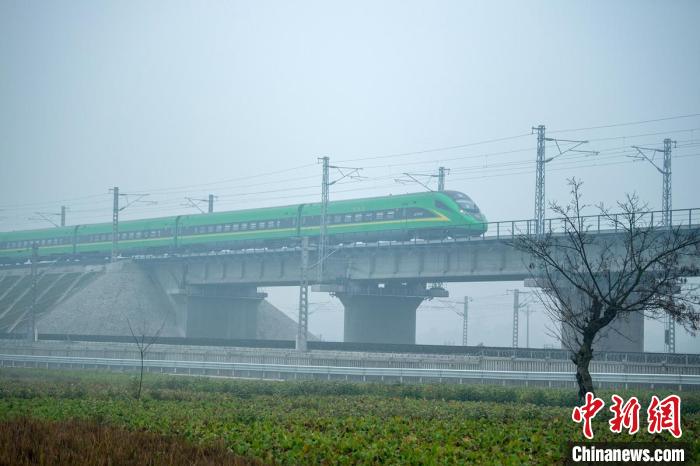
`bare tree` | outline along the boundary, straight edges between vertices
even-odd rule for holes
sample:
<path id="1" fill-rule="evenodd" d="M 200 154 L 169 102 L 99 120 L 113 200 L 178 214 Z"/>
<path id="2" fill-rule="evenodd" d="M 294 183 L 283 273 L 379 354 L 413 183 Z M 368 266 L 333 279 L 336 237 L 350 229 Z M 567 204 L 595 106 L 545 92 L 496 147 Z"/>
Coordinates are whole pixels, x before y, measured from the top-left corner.
<path id="1" fill-rule="evenodd" d="M 520 236 L 513 245 L 533 259 L 530 268 L 540 289 L 538 296 L 558 329 L 557 336 L 565 347 L 571 351 L 571 359 L 575 364 L 580 397 L 594 390 L 589 365 L 593 357 L 593 348 L 602 330 L 616 320 L 636 313 L 656 319 L 667 316 L 694 334 L 700 326 L 698 287 L 689 285 L 686 277 L 698 275 L 697 261 L 700 256 L 700 237 L 696 230 L 687 225 L 670 228 L 654 228 L 653 216 L 635 195 L 628 195 L 625 201 L 617 204 L 619 212 L 614 214 L 602 205 L 597 206 L 605 228 L 598 230 L 600 223 L 582 215 L 587 207 L 582 201 L 581 181 L 570 179 L 571 200 L 565 207 L 554 202 L 549 206 L 561 219 L 563 231 L 536 236 Z"/>
<path id="2" fill-rule="evenodd" d="M 143 331 L 136 333 L 133 328 L 129 319 L 127 317 L 127 323 L 132 336 L 138 348 L 140 359 L 140 374 L 138 388 L 136 398 L 140 400 L 144 371 L 144 362 L 145 356 L 149 348 L 153 345 L 160 335 L 167 321 L 164 319 L 159 329 L 151 336 L 146 336 L 145 325 Z"/>

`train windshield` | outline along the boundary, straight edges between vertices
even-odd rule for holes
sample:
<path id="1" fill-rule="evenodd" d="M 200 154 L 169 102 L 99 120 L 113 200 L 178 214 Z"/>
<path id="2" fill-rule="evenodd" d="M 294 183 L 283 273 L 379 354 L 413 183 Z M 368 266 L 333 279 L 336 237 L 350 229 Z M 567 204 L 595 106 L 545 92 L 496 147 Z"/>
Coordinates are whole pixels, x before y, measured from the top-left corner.
<path id="1" fill-rule="evenodd" d="M 444 191 L 449 196 L 459 205 L 460 209 L 470 213 L 478 213 L 480 212 L 478 207 L 470 197 L 463 193 L 455 191 Z"/>

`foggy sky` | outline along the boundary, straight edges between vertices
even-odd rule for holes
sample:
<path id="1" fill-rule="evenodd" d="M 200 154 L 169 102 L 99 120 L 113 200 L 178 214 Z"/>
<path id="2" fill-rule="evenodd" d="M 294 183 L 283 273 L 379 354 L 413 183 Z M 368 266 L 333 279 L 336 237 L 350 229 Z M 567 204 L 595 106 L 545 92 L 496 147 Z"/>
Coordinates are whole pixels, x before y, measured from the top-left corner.
<path id="1" fill-rule="evenodd" d="M 700 207 L 697 175 L 700 171 L 700 117 L 568 132 L 555 131 L 700 113 L 700 28 L 700 3 L 692 1 L 546 2 L 228 2 L 0 1 L 0 231 L 51 226 L 36 220 L 34 212 L 55 212 L 67 204 L 69 224 L 108 221 L 112 218 L 108 187 L 119 186 L 123 192 L 150 193 L 157 205 L 134 205 L 122 213 L 124 219 L 196 212 L 183 199 L 217 194 L 216 210 L 314 201 L 320 197 L 320 168 L 315 159 L 326 154 L 335 163 L 363 168 L 364 181 L 335 184 L 330 199 L 418 191 L 420 186 L 395 183 L 402 172 L 435 173 L 441 164 L 452 169 L 446 186 L 472 195 L 490 220 L 524 219 L 533 216 L 535 137 L 527 135 L 533 125 L 546 124 L 549 135 L 567 139 L 589 139 L 589 148 L 602 151 L 598 157 L 564 156 L 547 165 L 547 200 L 567 201 L 566 177 L 581 177 L 588 202 L 613 204 L 635 190 L 654 209 L 661 208 L 661 176 L 649 163 L 630 161 L 630 144 L 660 147 L 664 136 L 679 140 L 673 162 L 673 207 Z M 519 283 L 449 285 L 453 301 L 466 295 L 483 296 L 481 310 L 475 300 L 473 326 L 484 325 L 472 343 L 510 345 L 510 290 Z M 419 343 L 460 342 L 459 317 L 449 310 L 431 309 L 418 312 Z M 338 301 L 320 294 L 311 301 L 325 303 L 310 319 L 311 330 L 333 339 L 342 334 L 342 315 Z M 272 302 L 295 316 L 294 290 L 270 290 Z M 647 324 L 647 350 L 663 349 L 659 324 Z M 531 341 L 537 346 L 553 342 L 543 334 L 544 321 L 534 314 Z M 399 156 L 387 156 L 520 135 L 507 141 Z M 700 340 L 678 334 L 677 351 L 700 351 Z M 548 155 L 557 154 L 554 145 L 547 146 Z"/>

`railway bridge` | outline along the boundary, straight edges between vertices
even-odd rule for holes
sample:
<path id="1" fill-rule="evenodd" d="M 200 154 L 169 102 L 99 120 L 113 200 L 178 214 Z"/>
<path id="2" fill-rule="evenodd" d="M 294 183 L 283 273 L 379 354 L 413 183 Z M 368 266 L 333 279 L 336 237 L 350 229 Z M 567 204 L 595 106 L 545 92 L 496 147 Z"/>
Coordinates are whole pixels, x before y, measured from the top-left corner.
<path id="1" fill-rule="evenodd" d="M 310 252 L 308 275 L 315 291 L 330 292 L 344 305 L 344 341 L 352 342 L 415 343 L 416 309 L 423 300 L 448 296 L 441 284 L 453 282 L 520 281 L 532 276 L 533 260 L 511 245 L 517 236 L 534 234 L 534 220 L 491 222 L 485 235 L 459 239 L 357 242 L 331 246 L 326 257 L 322 284 L 316 279 L 315 266 L 319 261 L 314 248 Z M 259 287 L 298 286 L 301 278 L 301 246 L 294 247 L 224 250 L 185 254 L 140 255 L 122 258 L 115 264 L 99 264 L 106 274 L 118 269 L 139 270 L 138 281 L 147 277 L 172 309 L 176 326 L 183 336 L 221 338 L 257 338 L 259 305 L 267 298 Z M 628 322 L 619 322 L 616 331 L 628 337 L 612 339 L 604 350 L 643 351 L 643 321 L 641 316 Z M 693 232 L 700 230 L 700 209 L 674 210 L 674 224 Z M 592 217 L 584 219 L 592 225 L 592 234 L 608 236 L 622 250 L 621 233 L 606 226 L 604 217 Z M 46 273 L 80 273 L 97 266 L 93 263 L 71 262 L 45 265 Z M 25 263 L 0 269 L 0 278 L 28 274 L 30 269 Z M 688 265 L 700 267 L 700 257 L 697 253 L 684 256 Z M 560 234 L 559 220 L 553 218 L 546 223 L 553 234 Z M 12 289 L 3 289 L 0 281 L 0 308 L 8 294 L 13 295 Z M 0 309 L 0 319 L 9 311 Z"/>

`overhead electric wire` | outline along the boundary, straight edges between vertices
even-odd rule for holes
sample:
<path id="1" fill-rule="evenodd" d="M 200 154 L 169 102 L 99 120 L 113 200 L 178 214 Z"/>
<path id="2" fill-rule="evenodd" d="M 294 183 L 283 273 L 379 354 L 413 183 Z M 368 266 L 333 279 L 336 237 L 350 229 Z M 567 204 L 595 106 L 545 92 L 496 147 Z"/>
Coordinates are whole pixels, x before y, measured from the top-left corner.
<path id="1" fill-rule="evenodd" d="M 293 171 L 307 168 L 317 165 L 315 164 L 306 164 L 294 167 L 251 175 L 233 178 L 211 182 L 173 187 L 163 188 L 141 189 L 135 191 L 149 192 L 150 193 L 166 192 L 170 190 L 177 190 L 187 188 L 204 187 L 244 180 L 287 173 Z"/>
<path id="2" fill-rule="evenodd" d="M 279 175 L 315 166 L 317 165 L 313 163 L 284 169 L 204 183 L 177 186 L 168 188 L 140 189 L 135 191 L 150 191 L 158 201 L 158 206 L 134 206 L 135 213 L 156 210 L 160 212 L 182 210 L 181 199 L 160 198 L 159 196 L 181 193 L 192 193 L 191 189 L 219 185 L 218 198 L 226 199 L 216 205 L 232 205 L 239 198 L 244 197 L 257 196 L 256 201 L 282 200 L 289 203 L 292 199 L 315 199 L 317 193 L 301 194 L 290 196 L 260 197 L 261 194 L 273 194 L 294 191 L 317 190 L 317 185 L 290 186 L 286 188 L 245 192 L 229 192 L 230 187 L 220 186 L 237 181 L 254 179 Z M 80 218 L 92 212 L 103 212 L 111 203 L 110 197 L 106 193 L 42 202 L 33 202 L 17 204 L 8 204 L 0 206 L 4 214 L 10 211 L 19 211 L 32 206 L 53 206 L 64 203 L 74 206 L 104 204 L 105 208 L 79 209 L 71 208 L 71 219 Z M 487 159 L 482 166 L 465 166 L 451 167 L 452 172 L 465 172 L 480 173 L 477 177 L 458 178 L 450 177 L 451 181 L 469 180 L 527 173 L 532 173 L 533 170 L 522 171 L 527 165 L 534 165 L 534 160 L 511 160 L 498 163 L 489 163 Z M 403 152 L 341 160 L 341 162 L 384 159 L 461 149 L 474 146 L 518 139 L 532 135 L 529 133 L 492 139 L 469 143 L 408 152 Z M 465 155 L 440 159 L 402 162 L 399 167 L 395 164 L 386 164 L 363 167 L 368 170 L 386 168 L 402 168 L 406 166 L 425 166 L 458 160 L 475 159 L 533 151 L 534 147 Z M 593 130 L 666 121 L 700 116 L 700 113 L 663 118 L 559 130 L 547 131 L 553 133 Z M 566 161 L 559 162 L 556 167 L 548 169 L 555 171 L 576 168 L 585 168 L 597 166 L 619 165 L 633 160 L 610 163 L 581 165 L 582 159 L 589 156 L 569 155 Z M 611 137 L 588 139 L 593 142 L 647 137 L 668 134 L 699 131 L 700 128 L 686 128 Z M 287 183 L 317 178 L 317 174 L 277 180 L 261 181 L 253 184 L 235 185 L 236 189 L 255 187 L 283 182 Z M 364 185 L 358 188 L 333 190 L 335 194 L 396 188 L 395 184 L 376 183 L 371 186 Z M 369 178 L 362 182 L 391 180 L 401 173 L 392 171 L 388 174 Z M 596 161 L 607 160 L 614 157 L 616 148 L 599 149 L 605 157 L 597 156 Z M 617 151 L 617 156 L 625 156 L 632 155 L 627 147 Z M 689 148 L 700 143 L 692 142 L 690 144 L 678 145 L 677 149 Z M 674 158 L 684 158 L 684 156 L 674 154 Z M 2 223 L 7 223 L 7 219 L 2 219 Z M 360 182 L 352 179 L 353 183 Z"/>
<path id="3" fill-rule="evenodd" d="M 456 145 L 433 148 L 407 152 L 402 152 L 379 155 L 361 157 L 338 160 L 339 163 L 381 159 L 395 157 L 400 157 L 445 151 L 485 144 L 497 142 L 501 142 L 520 138 L 530 136 L 530 133 L 524 133 L 524 134 L 492 139 L 469 143 Z"/>
<path id="4" fill-rule="evenodd" d="M 574 132 L 588 130 L 604 129 L 616 127 L 637 125 L 657 122 L 675 120 L 696 117 L 700 117 L 700 113 L 695 113 L 693 114 L 688 114 L 654 119 L 620 123 L 585 127 L 554 130 L 547 130 L 547 133 L 555 133 Z"/>

